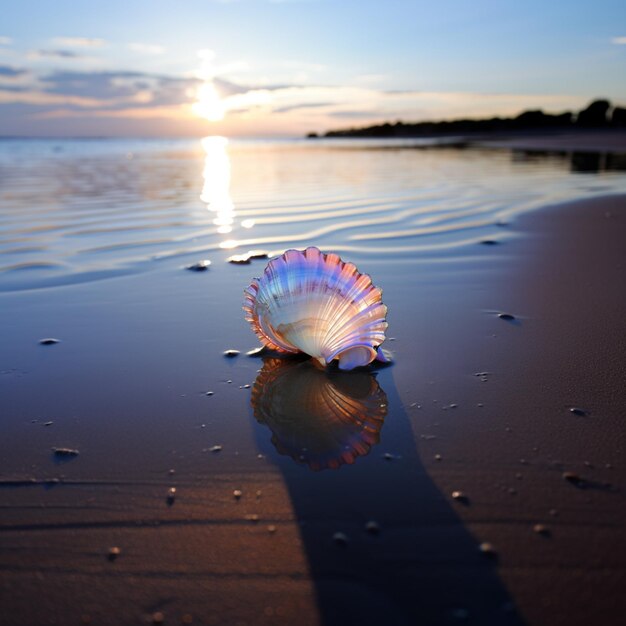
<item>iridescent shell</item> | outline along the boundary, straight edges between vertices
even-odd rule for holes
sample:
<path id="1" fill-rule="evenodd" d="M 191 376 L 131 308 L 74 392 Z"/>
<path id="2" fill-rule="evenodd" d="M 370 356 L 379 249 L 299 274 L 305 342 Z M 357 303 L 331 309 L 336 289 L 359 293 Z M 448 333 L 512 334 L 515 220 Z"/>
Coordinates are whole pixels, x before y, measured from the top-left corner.
<path id="1" fill-rule="evenodd" d="M 386 360 L 379 347 L 385 339 L 387 307 L 382 303 L 382 291 L 373 285 L 369 275 L 359 273 L 353 263 L 345 263 L 335 254 L 325 254 L 315 247 L 309 247 L 304 251 L 290 250 L 269 262 L 262 277 L 254 280 L 245 291 L 244 309 L 246 318 L 263 344 L 273 350 L 291 353 L 303 352 L 316 359 L 324 366 L 337 359 L 340 369 L 348 370 L 371 363 L 375 359 Z"/>
<path id="2" fill-rule="evenodd" d="M 372 447 L 378 443 L 387 412 L 387 398 L 373 374 L 366 370 L 354 372 L 324 371 L 314 366 L 312 361 L 278 358 L 270 358 L 265 360 L 252 388 L 251 401 L 255 417 L 259 423 L 267 425 L 272 432 L 272 442 L 280 454 L 286 455 L 314 470 L 337 469 L 342 465 L 354 463 L 358 457 L 367 455 Z"/>

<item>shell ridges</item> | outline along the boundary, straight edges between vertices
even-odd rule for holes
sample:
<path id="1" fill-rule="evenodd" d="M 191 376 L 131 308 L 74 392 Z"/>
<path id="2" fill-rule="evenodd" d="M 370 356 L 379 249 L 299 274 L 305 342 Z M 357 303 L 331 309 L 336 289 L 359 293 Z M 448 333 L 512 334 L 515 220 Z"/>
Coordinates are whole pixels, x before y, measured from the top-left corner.
<path id="1" fill-rule="evenodd" d="M 244 293 L 244 305 L 245 317 L 263 344 L 276 351 L 294 353 L 303 352 L 326 364 L 337 358 L 341 369 L 349 369 L 367 364 L 376 358 L 376 349 L 385 341 L 386 317 L 387 309 L 382 302 L 382 291 L 373 285 L 370 276 L 359 272 L 354 264 L 342 261 L 338 255 L 322 253 L 318 248 L 310 247 L 303 251 L 290 250 L 269 262 L 262 276 L 253 280 Z"/>

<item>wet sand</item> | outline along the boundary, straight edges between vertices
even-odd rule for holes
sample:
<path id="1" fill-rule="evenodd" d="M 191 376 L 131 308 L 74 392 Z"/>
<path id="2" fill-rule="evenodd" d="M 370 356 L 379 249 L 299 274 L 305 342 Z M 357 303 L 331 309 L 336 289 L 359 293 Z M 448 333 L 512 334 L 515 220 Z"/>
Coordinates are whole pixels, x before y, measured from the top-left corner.
<path id="1" fill-rule="evenodd" d="M 567 132 L 549 132 L 534 134 L 523 133 L 518 136 L 511 136 L 478 141 L 477 145 L 496 148 L 507 148 L 519 150 L 569 151 L 608 153 L 606 152 L 626 153 L 626 131 L 612 129 L 610 130 Z"/>
<path id="2" fill-rule="evenodd" d="M 514 234 L 497 245 L 481 246 L 470 264 L 461 259 L 363 266 L 383 288 L 396 364 L 351 383 L 330 375 L 314 383 L 346 395 L 372 421 L 371 398 L 387 410 L 380 431 L 363 445 L 353 431 L 325 433 L 292 425 L 303 409 L 292 402 L 276 408 L 282 379 L 290 390 L 311 374 L 282 374 L 284 365 L 242 355 L 225 360 L 222 350 L 251 348 L 255 342 L 240 313 L 241 290 L 264 266 L 225 266 L 198 273 L 175 269 L 78 285 L 0 294 L 3 335 L 0 384 L 3 412 L 0 537 L 0 625 L 183 623 L 216 624 L 447 624 L 618 625 L 626 609 L 622 590 L 626 581 L 624 426 L 626 351 L 624 271 L 626 267 L 626 196 L 614 196 L 547 207 L 523 216 L 501 230 Z M 78 449 L 79 456 L 58 457 L 52 447 Z M 273 376 L 273 385 L 254 386 L 258 376 Z M 62 340 L 56 345 L 38 345 L 45 336 Z M 341 467 L 311 471 L 330 460 Z M 318 450 L 300 458 L 294 449 Z M 342 457 L 347 442 L 354 454 Z"/>

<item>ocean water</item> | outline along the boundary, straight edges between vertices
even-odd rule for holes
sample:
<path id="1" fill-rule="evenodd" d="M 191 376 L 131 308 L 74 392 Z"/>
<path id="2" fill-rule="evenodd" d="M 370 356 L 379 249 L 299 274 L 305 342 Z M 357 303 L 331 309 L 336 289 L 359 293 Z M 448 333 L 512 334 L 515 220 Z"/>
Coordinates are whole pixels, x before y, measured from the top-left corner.
<path id="1" fill-rule="evenodd" d="M 232 254 L 260 248 L 274 254 L 289 248 L 313 245 L 363 261 L 406 263 L 444 261 L 480 255 L 480 242 L 505 240 L 512 235 L 507 226 L 519 214 L 565 200 L 626 191 L 625 159 L 609 155 L 544 153 L 439 145 L 421 141 L 303 141 L 229 141 L 218 136 L 197 140 L 0 140 L 0 291 L 50 287 L 181 266 L 205 258 L 221 264 Z"/>

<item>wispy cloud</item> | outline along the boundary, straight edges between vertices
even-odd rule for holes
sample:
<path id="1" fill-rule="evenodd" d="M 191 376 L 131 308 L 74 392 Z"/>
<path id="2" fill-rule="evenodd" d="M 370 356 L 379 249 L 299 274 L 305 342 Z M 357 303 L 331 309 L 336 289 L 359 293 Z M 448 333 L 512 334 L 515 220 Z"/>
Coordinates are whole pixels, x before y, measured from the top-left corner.
<path id="1" fill-rule="evenodd" d="M 303 102 L 303 103 L 284 106 L 273 109 L 273 113 L 286 113 L 294 110 L 311 109 L 330 106 L 334 103 L 331 102 Z"/>
<path id="2" fill-rule="evenodd" d="M 32 51 L 28 54 L 28 58 L 33 59 L 45 58 L 66 59 L 74 59 L 83 56 L 74 51 L 70 50 L 57 49 L 53 50 L 42 49 Z"/>
<path id="3" fill-rule="evenodd" d="M 84 48 L 101 47 L 106 43 L 105 40 L 98 38 L 76 37 L 56 37 L 52 40 L 55 45 L 62 47 L 79 47 Z"/>
<path id="4" fill-rule="evenodd" d="M 611 43 L 615 44 L 616 45 L 626 45 L 626 36 L 618 36 L 620 37 L 615 37 L 611 39 Z"/>
<path id="5" fill-rule="evenodd" d="M 25 69 L 21 68 L 17 68 L 5 65 L 0 65 L 0 77 L 7 77 L 11 78 L 15 77 L 22 76 L 29 72 Z"/>
<path id="6" fill-rule="evenodd" d="M 154 55 L 159 55 L 165 53 L 165 48 L 162 46 L 154 44 L 140 43 L 136 42 L 128 44 L 128 48 L 133 51 L 141 54 Z"/>
<path id="7" fill-rule="evenodd" d="M 41 91 L 47 94 L 54 94 L 60 97 L 77 98 L 99 102 L 99 106 L 106 109 L 132 108 L 138 106 L 149 106 L 179 105 L 189 100 L 187 92 L 198 83 L 195 79 L 180 78 L 141 72 L 129 71 L 77 72 L 58 71 L 40 78 Z"/>
<path id="8" fill-rule="evenodd" d="M 13 42 L 12 38 L 5 36 L 0 36 L 0 45 L 11 45 L 12 41 Z"/>

